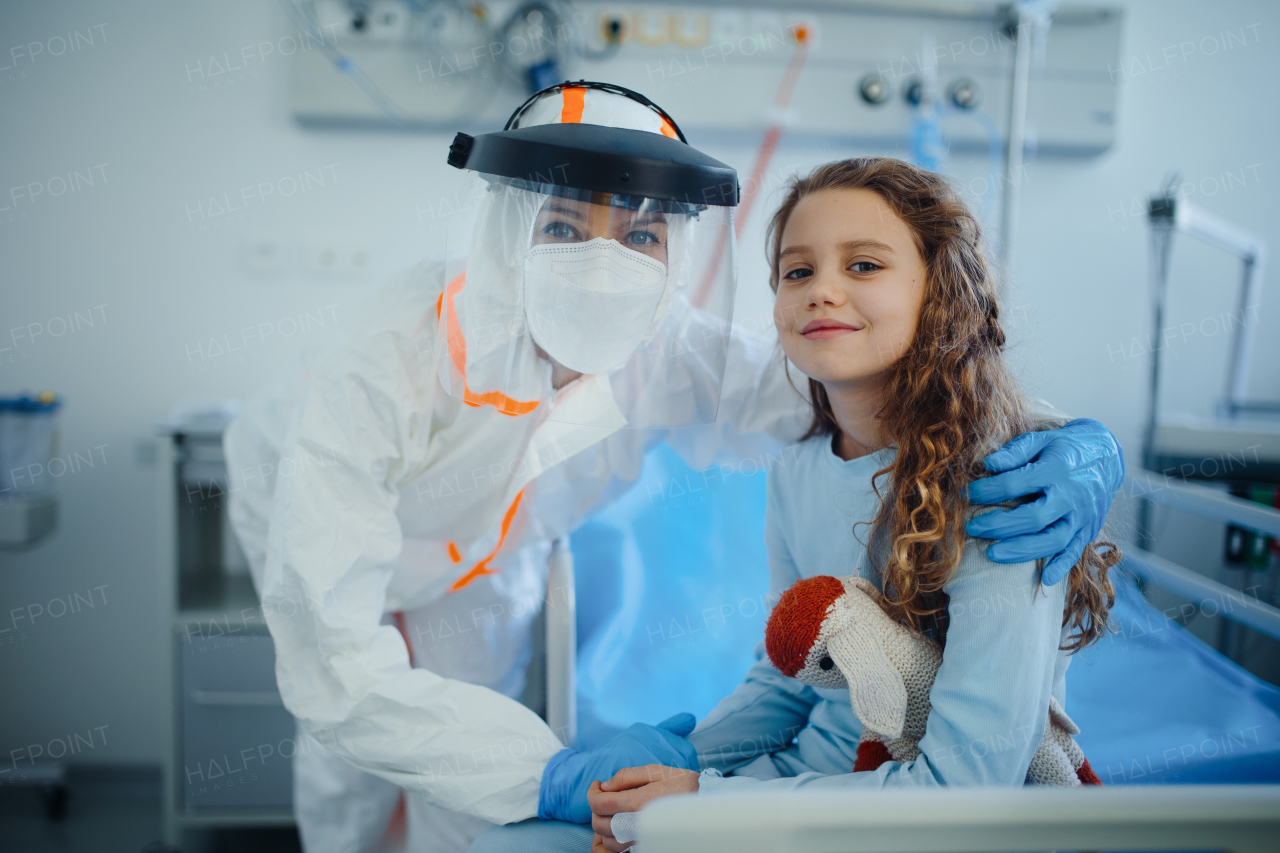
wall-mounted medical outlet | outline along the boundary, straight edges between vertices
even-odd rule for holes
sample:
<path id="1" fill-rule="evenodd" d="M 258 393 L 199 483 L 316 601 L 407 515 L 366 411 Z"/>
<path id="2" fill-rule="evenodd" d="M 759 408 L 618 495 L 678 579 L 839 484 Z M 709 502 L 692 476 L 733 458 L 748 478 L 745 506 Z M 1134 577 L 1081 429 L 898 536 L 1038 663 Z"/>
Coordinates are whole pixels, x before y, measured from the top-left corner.
<path id="1" fill-rule="evenodd" d="M 796 118 L 787 133 L 830 138 L 861 146 L 900 144 L 909 135 L 915 109 L 904 97 L 913 80 L 936 75 L 937 92 L 946 97 L 945 133 L 952 147 L 989 150 L 992 129 L 1006 127 L 1018 30 L 1009 25 L 1009 4 L 997 2 L 864 3 L 853 0 L 795 3 L 778 0 L 625 3 L 565 2 L 567 24 L 532 34 L 507 28 L 503 22 L 529 13 L 530 4 L 495 0 L 480 8 L 448 3 L 398 6 L 395 20 L 377 24 L 378 14 L 393 15 L 392 6 L 348 0 L 298 0 L 294 8 L 310 13 L 325 44 L 293 55 L 291 106 L 295 119 L 304 125 L 418 128 L 444 132 L 496 130 L 529 93 L 526 80 L 510 68 L 527 65 L 542 40 L 564 48 L 561 78 L 603 80 L 631 88 L 661 104 L 687 130 L 762 132 L 772 121 L 771 106 L 803 33 L 807 55 L 788 106 Z M 1039 154 L 1096 155 L 1114 143 L 1123 11 L 1116 7 L 1064 4 L 1055 11 L 1042 51 L 1035 50 L 1028 137 L 1037 141 Z"/>

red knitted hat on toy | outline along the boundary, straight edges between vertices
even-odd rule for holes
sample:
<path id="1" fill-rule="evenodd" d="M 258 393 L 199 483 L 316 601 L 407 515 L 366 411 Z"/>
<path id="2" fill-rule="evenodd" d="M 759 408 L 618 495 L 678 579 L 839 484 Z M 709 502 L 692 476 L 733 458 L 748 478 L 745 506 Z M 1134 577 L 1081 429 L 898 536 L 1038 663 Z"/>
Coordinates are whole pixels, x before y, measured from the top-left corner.
<path id="1" fill-rule="evenodd" d="M 783 594 L 768 620 L 765 639 L 767 652 L 775 667 L 788 676 L 794 677 L 804 666 L 809 652 L 817 638 L 822 623 L 831 604 L 846 592 L 843 583 L 833 576 L 816 576 L 798 581 Z"/>

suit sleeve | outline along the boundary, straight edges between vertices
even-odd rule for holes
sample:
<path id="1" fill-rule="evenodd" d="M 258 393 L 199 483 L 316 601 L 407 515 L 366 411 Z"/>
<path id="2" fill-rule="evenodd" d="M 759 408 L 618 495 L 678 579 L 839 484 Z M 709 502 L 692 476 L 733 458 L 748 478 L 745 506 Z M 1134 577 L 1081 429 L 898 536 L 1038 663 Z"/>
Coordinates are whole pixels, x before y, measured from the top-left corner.
<path id="1" fill-rule="evenodd" d="M 411 668 L 404 642 L 394 627 L 381 624 L 389 585 L 403 539 L 396 511 L 402 478 L 423 464 L 419 456 L 429 444 L 414 433 L 430 420 L 433 372 L 423 368 L 418 355 L 408 356 L 393 334 L 376 334 L 344 346 L 319 366 L 295 416 L 285 448 L 292 462 L 290 474 L 279 479 L 268 541 L 262 605 L 276 646 L 278 682 L 286 707 L 319 742 L 357 767 L 424 795 L 435 805 L 503 824 L 535 816 L 541 774 L 549 757 L 562 748 L 550 729 L 530 710 L 492 690 Z"/>
<path id="2" fill-rule="evenodd" d="M 728 423 L 738 434 L 765 434 L 786 445 L 797 443 L 811 419 L 812 411 L 806 395 L 799 390 L 807 388 L 807 378 L 799 374 L 788 376 L 782 354 L 772 342 L 740 327 L 735 327 L 731 335 L 718 418 L 719 422 Z"/>

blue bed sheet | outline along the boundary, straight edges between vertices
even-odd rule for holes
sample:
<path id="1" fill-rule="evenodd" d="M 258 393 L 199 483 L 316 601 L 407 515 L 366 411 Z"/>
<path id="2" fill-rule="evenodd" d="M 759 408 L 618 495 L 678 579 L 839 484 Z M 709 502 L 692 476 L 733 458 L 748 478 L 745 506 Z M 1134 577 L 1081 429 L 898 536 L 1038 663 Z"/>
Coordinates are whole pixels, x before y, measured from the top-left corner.
<path id="1" fill-rule="evenodd" d="M 650 452 L 639 484 L 571 536 L 577 571 L 578 630 L 579 746 L 593 747 L 635 720 L 653 723 L 682 710 L 703 716 L 738 684 L 752 662 L 769 607 L 763 530 L 765 473 L 748 468 L 720 469 L 711 477 L 691 470 L 665 445 Z M 1068 711 L 1083 730 L 1078 741 L 1105 784 L 1280 782 L 1280 691 L 1230 662 L 1148 605 L 1131 581 L 1117 572 L 1117 602 L 1111 616 L 1118 631 L 1076 657 L 1067 673 Z"/>
<path id="2" fill-rule="evenodd" d="M 1131 579 L 1117 579 L 1117 601 L 1111 615 L 1117 632 L 1079 654 L 1067 672 L 1068 710 L 1083 731 L 1077 739 L 1104 784 L 1215 783 L 1280 783 L 1280 689 L 1259 679 L 1221 655 L 1146 603 Z"/>

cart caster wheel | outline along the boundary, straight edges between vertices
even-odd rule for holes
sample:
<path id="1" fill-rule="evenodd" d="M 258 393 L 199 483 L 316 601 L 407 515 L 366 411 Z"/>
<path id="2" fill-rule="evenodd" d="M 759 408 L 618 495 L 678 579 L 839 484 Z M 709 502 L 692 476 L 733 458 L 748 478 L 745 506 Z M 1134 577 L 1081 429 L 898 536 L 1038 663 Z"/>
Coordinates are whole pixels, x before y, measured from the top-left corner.
<path id="1" fill-rule="evenodd" d="M 42 803 L 46 817 L 52 821 L 61 821 L 66 817 L 70 795 L 69 789 L 64 785 L 59 784 L 43 787 L 40 792 Z"/>

